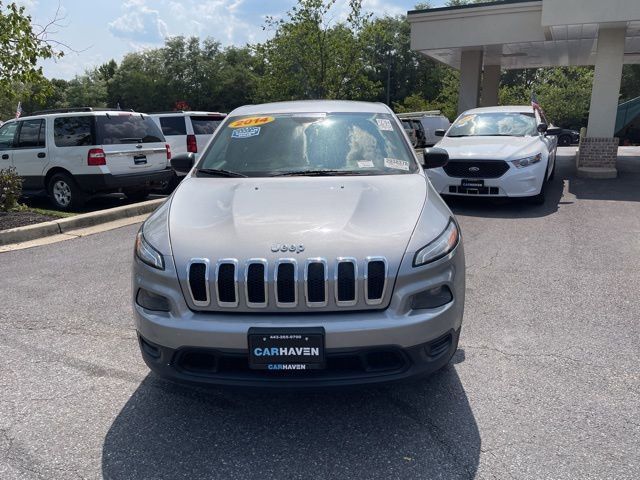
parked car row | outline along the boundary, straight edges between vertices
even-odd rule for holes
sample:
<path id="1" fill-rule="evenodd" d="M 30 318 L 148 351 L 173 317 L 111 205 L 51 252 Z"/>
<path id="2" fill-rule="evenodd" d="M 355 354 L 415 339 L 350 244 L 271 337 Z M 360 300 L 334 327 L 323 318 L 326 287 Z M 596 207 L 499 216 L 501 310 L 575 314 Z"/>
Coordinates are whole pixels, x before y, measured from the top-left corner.
<path id="1" fill-rule="evenodd" d="M 173 152 L 196 152 L 204 147 L 225 115 L 217 112 L 174 112 L 149 115 L 137 112 L 83 107 L 37 112 L 32 115 L 5 122 L 0 128 L 0 169 L 14 167 L 23 182 L 23 193 L 28 194 L 47 194 L 55 206 L 62 210 L 78 209 L 90 196 L 100 193 L 121 192 L 131 199 L 140 200 L 146 198 L 153 188 L 173 188 L 178 180 L 169 162 Z"/>

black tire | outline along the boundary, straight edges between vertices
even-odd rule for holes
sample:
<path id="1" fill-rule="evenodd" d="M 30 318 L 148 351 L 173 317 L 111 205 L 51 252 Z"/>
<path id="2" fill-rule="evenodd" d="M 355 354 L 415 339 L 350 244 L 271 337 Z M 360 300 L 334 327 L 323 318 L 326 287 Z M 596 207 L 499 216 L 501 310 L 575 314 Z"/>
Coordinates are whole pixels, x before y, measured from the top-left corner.
<path id="1" fill-rule="evenodd" d="M 146 188 L 142 189 L 130 190 L 126 190 L 122 193 L 124 193 L 128 200 L 136 202 L 146 200 L 150 193 L 150 190 Z"/>
<path id="2" fill-rule="evenodd" d="M 571 146 L 572 142 L 572 137 L 569 135 L 561 135 L 558 139 L 558 146 L 567 147 L 567 146 Z"/>
<path id="3" fill-rule="evenodd" d="M 164 183 L 163 183 L 162 187 L 156 190 L 160 193 L 165 195 L 169 195 L 173 192 L 180 182 L 183 177 L 179 177 L 174 173 L 170 180 Z"/>
<path id="4" fill-rule="evenodd" d="M 47 190 L 50 200 L 57 209 L 65 211 L 75 210 L 83 206 L 86 200 L 86 195 L 78 186 L 71 175 L 61 172 L 55 174 L 50 178 L 47 186 Z"/>

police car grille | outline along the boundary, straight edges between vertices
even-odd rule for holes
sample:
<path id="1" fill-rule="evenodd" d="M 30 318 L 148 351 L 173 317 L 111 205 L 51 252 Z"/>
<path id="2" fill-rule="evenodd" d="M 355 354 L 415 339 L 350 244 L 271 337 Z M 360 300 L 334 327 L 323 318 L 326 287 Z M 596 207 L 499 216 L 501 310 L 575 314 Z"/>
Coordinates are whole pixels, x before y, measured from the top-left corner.
<path id="1" fill-rule="evenodd" d="M 499 160 L 460 160 L 450 159 L 444 169 L 448 176 L 459 178 L 498 178 L 505 174 L 510 167 L 505 161 Z"/>

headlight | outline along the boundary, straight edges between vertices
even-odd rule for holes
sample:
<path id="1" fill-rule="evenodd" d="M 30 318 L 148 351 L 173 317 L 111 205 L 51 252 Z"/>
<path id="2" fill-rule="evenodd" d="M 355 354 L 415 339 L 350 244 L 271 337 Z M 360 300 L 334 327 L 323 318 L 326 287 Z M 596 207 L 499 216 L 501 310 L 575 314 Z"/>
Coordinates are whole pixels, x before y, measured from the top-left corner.
<path id="1" fill-rule="evenodd" d="M 154 268 L 164 270 L 164 261 L 162 255 L 146 241 L 141 228 L 136 237 L 135 246 L 135 252 L 138 258 L 144 263 Z"/>
<path id="2" fill-rule="evenodd" d="M 516 160 L 512 160 L 511 163 L 517 168 L 523 168 L 532 165 L 541 161 L 542 156 L 539 152 L 537 155 Z"/>
<path id="3" fill-rule="evenodd" d="M 449 254 L 456 246 L 459 240 L 459 232 L 456 224 L 454 220 L 450 219 L 448 224 L 444 231 L 434 240 L 417 252 L 415 256 L 413 266 L 418 267 L 437 260 Z"/>

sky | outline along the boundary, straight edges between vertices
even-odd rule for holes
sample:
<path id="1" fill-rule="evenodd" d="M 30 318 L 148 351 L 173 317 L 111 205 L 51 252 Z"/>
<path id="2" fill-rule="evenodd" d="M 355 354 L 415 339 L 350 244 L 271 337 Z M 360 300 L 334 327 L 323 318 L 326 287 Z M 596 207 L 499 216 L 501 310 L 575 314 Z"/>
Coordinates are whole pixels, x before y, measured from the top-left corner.
<path id="1" fill-rule="evenodd" d="M 49 78 L 70 79 L 113 58 L 118 62 L 128 52 L 161 46 L 167 36 L 198 36 L 202 38 L 211 37 L 221 42 L 223 46 L 260 42 L 268 38 L 269 32 L 262 29 L 266 16 L 281 17 L 295 4 L 296 0 L 17 0 L 32 17 L 34 24 L 44 25 L 54 18 L 59 7 L 60 26 L 55 28 L 52 38 L 72 48 L 62 59 L 42 61 L 44 73 Z M 418 0 L 364 0 L 365 9 L 379 16 L 403 14 L 412 8 Z M 348 0 L 337 0 L 335 15 L 340 19 L 346 10 Z M 431 2 L 437 7 L 443 4 L 443 0 Z"/>

